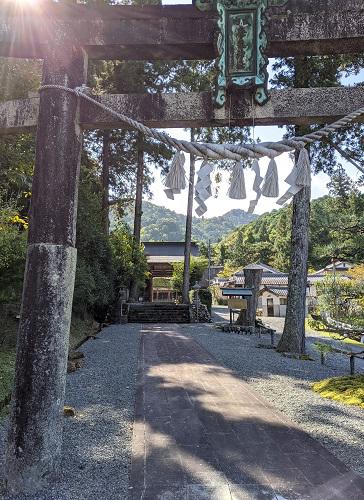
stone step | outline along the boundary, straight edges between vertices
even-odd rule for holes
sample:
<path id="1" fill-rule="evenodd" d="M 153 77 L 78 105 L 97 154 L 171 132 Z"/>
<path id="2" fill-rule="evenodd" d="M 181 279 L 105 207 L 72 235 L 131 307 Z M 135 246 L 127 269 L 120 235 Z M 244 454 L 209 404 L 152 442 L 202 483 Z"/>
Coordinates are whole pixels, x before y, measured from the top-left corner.
<path id="1" fill-rule="evenodd" d="M 183 305 L 178 305 L 171 303 L 147 303 L 145 304 L 130 304 L 129 307 L 128 321 L 131 323 L 189 323 L 190 321 L 189 306 Z"/>

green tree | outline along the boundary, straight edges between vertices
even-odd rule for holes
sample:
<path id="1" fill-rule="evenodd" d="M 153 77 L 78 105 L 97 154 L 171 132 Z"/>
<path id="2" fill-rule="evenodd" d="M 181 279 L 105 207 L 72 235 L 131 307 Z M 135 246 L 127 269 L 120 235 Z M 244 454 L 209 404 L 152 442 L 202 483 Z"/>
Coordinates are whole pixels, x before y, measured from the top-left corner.
<path id="1" fill-rule="evenodd" d="M 138 252 L 133 252 L 133 236 L 128 227 L 124 223 L 119 223 L 116 228 L 112 232 L 110 236 L 110 241 L 112 253 L 116 284 L 117 289 L 124 287 L 129 288 L 132 281 L 137 280 L 140 289 L 145 286 L 145 282 L 149 274 L 147 261 L 144 252 L 143 244 L 139 246 Z"/>
<path id="2" fill-rule="evenodd" d="M 289 288 L 285 326 L 283 334 L 278 345 L 278 350 L 302 353 L 305 351 L 305 300 L 307 276 L 307 265 L 309 244 L 308 237 L 311 189 L 307 186 L 293 197 L 293 204 L 291 251 L 291 261 L 289 279 Z M 273 67 L 277 72 L 272 84 L 282 88 L 303 87 L 323 87 L 340 85 L 340 78 L 344 70 L 357 72 L 357 62 L 344 57 L 320 56 L 316 57 L 302 57 L 279 60 Z M 317 142 L 310 145 L 310 153 L 314 172 L 323 171 L 331 175 L 338 165 L 335 148 L 332 143 L 333 138 L 327 141 Z M 289 127 L 287 136 L 298 136 L 303 135 L 309 131 L 313 131 L 317 127 Z"/>
<path id="3" fill-rule="evenodd" d="M 319 269 L 327 265 L 333 257 L 359 263 L 364 260 L 364 195 L 354 186 L 343 198 L 332 190 L 330 195 L 312 201 L 312 205 L 309 229 L 310 239 L 308 262 L 310 268 Z M 289 269 L 289 263 L 291 248 L 290 234 L 292 211 L 292 205 L 283 208 L 261 216 L 253 222 L 247 225 L 241 226 L 226 236 L 216 246 L 216 253 L 222 247 L 226 249 L 226 264 L 235 268 L 256 262 L 263 262 L 285 272 Z"/>
<path id="4" fill-rule="evenodd" d="M 28 215 L 32 177 L 34 168 L 35 148 L 34 134 L 18 134 L 0 137 L 0 185 L 3 192 L 2 199 L 16 201 L 16 207 L 20 212 L 23 217 Z M 0 100 L 6 100 L 24 98 L 28 97 L 28 92 L 34 92 L 39 88 L 41 76 L 41 63 L 38 61 L 7 58 L 0 58 Z"/>
<path id="5" fill-rule="evenodd" d="M 13 302 L 20 302 L 25 264 L 26 246 L 27 233 L 26 229 L 27 225 L 25 221 L 20 218 L 16 207 L 17 203 L 13 201 L 6 201 L 4 198 L 4 193 L 0 191 L 0 302 L 10 303 Z"/>
<path id="6" fill-rule="evenodd" d="M 364 300 L 364 282 L 360 279 L 354 279 L 350 280 L 336 276 L 330 275 L 317 285 L 318 297 L 318 306 L 321 314 L 326 314 L 335 319 L 340 321 L 347 322 L 356 326 L 360 324 L 361 328 L 364 324 L 364 310 L 363 306 Z"/>
<path id="7" fill-rule="evenodd" d="M 27 232 L 27 218 L 29 207 L 32 175 L 34 166 L 34 138 L 32 134 L 20 134 L 0 137 L 0 184 L 1 188 L 0 197 L 0 301 L 11 302 L 20 302 L 25 263 Z M 7 100 L 27 97 L 29 91 L 34 91 L 39 88 L 41 67 L 40 62 L 7 58 L 0 58 L 0 100 Z"/>
<path id="8" fill-rule="evenodd" d="M 274 226 L 270 228 L 269 240 L 271 243 L 271 257 L 268 263 L 275 268 L 285 272 L 289 270 L 291 254 L 291 240 L 292 218 L 292 206 L 290 205 L 289 207 L 278 212 L 276 217 Z"/>
<path id="9" fill-rule="evenodd" d="M 142 145 L 137 132 L 121 128 L 112 130 L 88 132 L 85 137 L 85 148 L 90 157 L 98 159 L 99 175 L 102 180 L 104 197 L 103 208 L 104 219 L 108 219 L 109 206 L 114 204 L 120 214 L 123 214 L 126 207 L 132 203 L 135 197 L 137 177 L 138 150 L 142 148 L 144 155 L 143 184 L 145 194 L 150 194 L 149 187 L 153 179 L 151 167 L 160 169 L 163 175 L 166 173 L 172 154 L 171 148 L 150 138 L 143 137 Z M 90 64 L 89 77 L 89 85 L 98 93 L 124 94 L 139 93 L 153 93 L 158 89 L 158 85 L 150 75 L 154 71 L 154 65 L 160 66 L 160 63 L 148 63 L 144 61 L 113 61 L 103 62 L 97 61 Z M 160 2 L 151 0 L 144 2 L 128 2 L 132 4 L 159 4 Z M 170 70 L 170 66 L 165 66 L 166 70 Z M 113 3 L 106 1 L 100 3 Z M 159 75 L 161 79 L 164 75 Z"/>
<path id="10" fill-rule="evenodd" d="M 201 281 L 204 271 L 208 268 L 208 263 L 207 259 L 199 257 L 191 257 L 190 262 L 190 288 L 197 282 Z M 173 289 L 177 292 L 179 296 L 182 296 L 183 278 L 183 271 L 184 267 L 183 262 L 178 262 L 173 264 L 173 268 L 172 283 Z"/>
<path id="11" fill-rule="evenodd" d="M 101 209 L 101 184 L 91 164 L 81 169 L 77 226 L 77 263 L 73 307 L 76 313 L 83 316 L 88 312 L 94 315 L 95 319 L 102 321 L 114 299 L 114 273 L 111 250 L 109 240 L 103 229 Z"/>

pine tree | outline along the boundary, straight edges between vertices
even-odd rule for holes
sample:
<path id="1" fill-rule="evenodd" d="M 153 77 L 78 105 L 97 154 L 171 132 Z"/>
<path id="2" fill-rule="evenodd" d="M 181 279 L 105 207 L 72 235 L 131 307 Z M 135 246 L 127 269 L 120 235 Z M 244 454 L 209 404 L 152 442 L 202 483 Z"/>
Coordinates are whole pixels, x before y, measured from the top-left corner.
<path id="1" fill-rule="evenodd" d="M 301 354 L 305 352 L 305 309 L 307 282 L 307 273 L 309 245 L 309 224 L 311 191 L 309 187 L 304 187 L 293 199 L 292 237 L 291 242 L 291 263 L 289 277 L 289 288 L 285 326 L 283 334 L 277 348 L 280 351 L 295 352 Z M 340 85 L 340 77 L 344 68 L 348 71 L 356 71 L 355 62 L 339 57 L 318 57 L 300 57 L 292 59 L 286 59 L 276 63 L 275 69 L 280 71 L 273 82 L 280 87 L 313 87 L 336 86 Z M 335 149 L 329 141 L 316 143 L 310 146 L 310 151 L 313 167 L 315 173 L 322 171 L 331 174 L 339 167 Z M 300 136 L 308 132 L 308 128 L 295 127 L 288 130 L 288 135 Z M 349 131 L 346 136 L 351 136 Z"/>

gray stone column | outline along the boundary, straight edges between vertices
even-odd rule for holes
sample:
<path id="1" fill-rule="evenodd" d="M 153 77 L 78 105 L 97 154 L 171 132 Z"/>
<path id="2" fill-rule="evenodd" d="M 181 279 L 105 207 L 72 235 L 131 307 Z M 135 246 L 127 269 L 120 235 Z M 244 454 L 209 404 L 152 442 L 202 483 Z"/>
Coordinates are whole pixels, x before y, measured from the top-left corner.
<path id="1" fill-rule="evenodd" d="M 79 110 L 78 99 L 72 94 L 56 90 L 46 90 L 41 93 L 37 137 L 36 162 L 33 182 L 30 227 L 20 323 L 18 337 L 15 383 L 6 460 L 6 486 L 9 493 L 34 492 L 45 486 L 58 475 L 62 438 L 62 426 L 69 334 L 76 262 L 76 251 L 75 246 L 79 172 L 82 141 L 82 132 L 78 124 Z M 44 62 L 43 83 L 64 85 L 73 88 L 86 82 L 87 58 L 81 50 L 68 45 L 68 41 L 54 33 L 54 47 L 49 46 Z"/>

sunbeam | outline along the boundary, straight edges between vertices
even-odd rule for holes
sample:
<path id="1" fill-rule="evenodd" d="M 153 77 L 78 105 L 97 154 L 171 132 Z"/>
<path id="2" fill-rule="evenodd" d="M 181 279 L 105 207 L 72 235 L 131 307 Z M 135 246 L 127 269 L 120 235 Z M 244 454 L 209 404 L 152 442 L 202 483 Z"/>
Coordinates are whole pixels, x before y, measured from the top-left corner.
<path id="1" fill-rule="evenodd" d="M 18 10 L 25 11 L 29 11 L 29 10 L 37 8 L 37 9 L 41 6 L 42 0 L 13 0 L 13 1 L 9 3 L 14 7 L 15 10 L 20 11 Z"/>
<path id="2" fill-rule="evenodd" d="M 15 4 L 20 5 L 35 5 L 40 1 L 38 0 L 15 0 Z"/>

